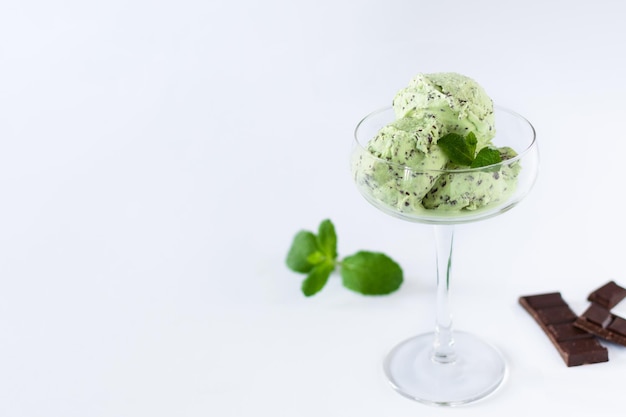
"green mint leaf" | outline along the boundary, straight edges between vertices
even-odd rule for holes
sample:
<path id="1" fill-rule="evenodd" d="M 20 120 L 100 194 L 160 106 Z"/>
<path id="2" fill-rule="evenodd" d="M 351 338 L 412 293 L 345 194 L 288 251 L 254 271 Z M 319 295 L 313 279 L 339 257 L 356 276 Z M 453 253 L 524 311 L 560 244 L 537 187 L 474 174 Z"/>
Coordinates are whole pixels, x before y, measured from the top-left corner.
<path id="1" fill-rule="evenodd" d="M 306 259 L 309 264 L 316 265 L 322 262 L 327 259 L 326 255 L 322 253 L 322 252 L 318 250 L 308 255 Z"/>
<path id="2" fill-rule="evenodd" d="M 398 289 L 403 281 L 403 272 L 399 265 L 385 254 L 375 252 L 361 251 L 342 260 L 340 273 L 342 277 L 343 285 L 352 290 L 365 295 L 381 295 L 388 294 Z"/>
<path id="3" fill-rule="evenodd" d="M 335 267 L 334 262 L 325 262 L 315 266 L 309 273 L 306 279 L 302 283 L 301 290 L 305 296 L 309 297 L 315 294 L 321 290 L 326 284 L 329 278 Z"/>
<path id="4" fill-rule="evenodd" d="M 486 166 L 500 163 L 502 160 L 500 153 L 497 149 L 486 147 L 480 150 L 473 161 L 470 166 L 472 168 L 477 168 Z"/>
<path id="5" fill-rule="evenodd" d="M 316 236 L 312 232 L 306 231 L 300 231 L 295 236 L 287 256 L 286 261 L 287 266 L 292 270 L 296 272 L 308 273 L 312 270 L 315 264 L 310 261 L 308 257 L 317 252 L 319 252 Z"/>
<path id="6" fill-rule="evenodd" d="M 467 166 L 471 164 L 474 159 L 475 145 L 474 147 L 474 152 L 471 147 L 461 135 L 454 133 L 449 133 L 438 139 L 437 144 L 448 158 L 455 164 Z"/>
<path id="7" fill-rule="evenodd" d="M 338 264 L 341 265 L 341 273 L 343 285 L 347 288 L 365 295 L 379 295 L 388 294 L 398 289 L 403 281 L 403 272 L 399 265 L 385 254 L 375 252 L 361 251 L 338 262 L 337 237 L 334 225 L 330 220 L 326 219 L 319 224 L 317 236 L 311 231 L 302 230 L 295 235 L 287 256 L 286 263 L 291 270 L 307 274 L 301 285 L 302 294 L 309 297 L 317 293 L 325 286 Z"/>
<path id="8" fill-rule="evenodd" d="M 334 225 L 328 218 L 320 223 L 318 230 L 318 237 L 317 235 L 318 244 L 323 253 L 327 255 L 331 260 L 335 260 L 338 256 L 337 247 L 337 238 Z"/>
<path id="9" fill-rule="evenodd" d="M 473 158 L 475 154 L 478 141 L 475 134 L 473 132 L 469 132 L 466 137 L 466 142 L 468 146 L 468 150 L 470 154 Z"/>

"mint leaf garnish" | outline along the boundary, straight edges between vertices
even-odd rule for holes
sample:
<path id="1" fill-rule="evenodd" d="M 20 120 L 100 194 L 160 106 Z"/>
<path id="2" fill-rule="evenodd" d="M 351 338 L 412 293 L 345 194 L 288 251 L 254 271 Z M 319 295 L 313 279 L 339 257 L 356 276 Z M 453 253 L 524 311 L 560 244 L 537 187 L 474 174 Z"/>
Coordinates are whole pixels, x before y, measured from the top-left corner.
<path id="1" fill-rule="evenodd" d="M 468 146 L 469 154 L 473 156 L 475 154 L 478 141 L 474 133 L 473 132 L 469 132 L 466 137 L 465 140 Z"/>
<path id="2" fill-rule="evenodd" d="M 497 149 L 486 147 L 480 150 L 470 165 L 471 168 L 476 168 L 496 164 L 500 163 L 502 160 L 500 153 Z"/>
<path id="3" fill-rule="evenodd" d="M 341 274 L 344 286 L 354 291 L 367 295 L 379 295 L 388 294 L 398 289 L 403 281 L 403 272 L 399 265 L 385 254 L 365 251 L 360 251 L 353 255 L 347 257 L 342 261 Z"/>
<path id="4" fill-rule="evenodd" d="M 307 231 L 300 231 L 295 236 L 287 256 L 286 263 L 289 268 L 296 272 L 308 273 L 316 264 L 309 257 L 313 254 L 318 251 L 318 248 L 316 236 L 311 232 Z"/>
<path id="5" fill-rule="evenodd" d="M 316 251 L 311 253 L 306 257 L 306 261 L 310 264 L 313 265 L 317 265 L 324 261 L 326 257 L 323 253 L 319 251 Z M 300 272 L 309 272 L 307 271 L 297 271 Z"/>
<path id="6" fill-rule="evenodd" d="M 320 223 L 317 235 L 310 231 L 302 230 L 296 234 L 287 255 L 286 264 L 293 271 L 308 274 L 302 283 L 301 289 L 304 295 L 308 297 L 317 293 L 325 286 L 334 270 L 339 266 L 340 272 L 344 286 L 349 289 L 365 295 L 379 295 L 388 294 L 398 289 L 403 281 L 403 272 L 399 265 L 385 254 L 373 252 L 361 251 L 340 261 L 338 259 L 337 244 L 337 236 L 333 223 L 327 219 Z"/>
<path id="7" fill-rule="evenodd" d="M 476 168 L 496 164 L 502 161 L 501 155 L 497 149 L 488 147 L 482 148 L 476 155 L 476 149 L 478 142 L 474 132 L 469 132 L 465 138 L 457 133 L 450 133 L 443 136 L 437 141 L 437 145 L 441 148 L 444 154 L 455 164 L 472 168 Z"/>
<path id="8" fill-rule="evenodd" d="M 330 258 L 334 260 L 338 256 L 337 249 L 337 238 L 334 226 L 332 222 L 328 219 L 321 222 L 318 229 L 318 234 L 317 238 L 320 249 Z"/>
<path id="9" fill-rule="evenodd" d="M 326 284 L 331 274 L 335 267 L 335 262 L 325 262 L 314 267 L 309 273 L 306 279 L 302 282 L 302 286 L 301 288 L 304 295 L 308 297 L 313 295 L 320 291 Z"/>
<path id="10" fill-rule="evenodd" d="M 461 165 L 470 165 L 474 158 L 475 144 L 474 151 L 463 136 L 455 133 L 449 133 L 438 139 L 437 144 L 453 163 Z"/>

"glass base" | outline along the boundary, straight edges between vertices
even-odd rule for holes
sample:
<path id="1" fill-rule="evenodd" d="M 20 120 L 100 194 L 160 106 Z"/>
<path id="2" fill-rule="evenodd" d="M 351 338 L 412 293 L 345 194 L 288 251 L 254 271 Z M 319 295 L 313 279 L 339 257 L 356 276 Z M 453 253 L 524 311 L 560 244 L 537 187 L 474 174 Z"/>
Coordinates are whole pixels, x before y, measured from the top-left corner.
<path id="1" fill-rule="evenodd" d="M 418 335 L 399 344 L 389 353 L 384 362 L 384 370 L 394 389 L 406 397 L 426 404 L 452 406 L 465 404 L 476 401 L 494 392 L 503 382 L 506 371 L 506 365 L 503 357 L 495 348 L 470 334 L 462 332 L 454 332 L 456 360 L 449 363 L 439 363 L 432 360 L 434 333 Z"/>

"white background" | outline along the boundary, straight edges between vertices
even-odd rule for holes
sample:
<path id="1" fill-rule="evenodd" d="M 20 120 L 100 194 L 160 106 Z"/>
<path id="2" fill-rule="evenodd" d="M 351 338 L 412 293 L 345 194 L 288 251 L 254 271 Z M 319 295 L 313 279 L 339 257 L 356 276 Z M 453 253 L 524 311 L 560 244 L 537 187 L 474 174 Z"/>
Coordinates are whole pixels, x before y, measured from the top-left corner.
<path id="1" fill-rule="evenodd" d="M 3 0 L 0 6 L 0 415 L 13 417 L 170 416 L 499 416 L 511 413 L 586 412 L 604 416 L 621 415 L 626 348 L 608 344 L 611 362 L 568 369 L 540 329 L 516 302 L 520 295 L 559 290 L 578 314 L 587 307 L 586 294 L 611 279 L 626 285 L 624 265 L 623 163 L 626 152 L 626 64 L 623 59 L 625 5 L 618 1 L 418 1 L 156 0 L 61 1 Z M 458 228 L 452 301 L 456 328 L 477 333 L 501 349 L 510 365 L 505 386 L 483 402 L 456 409 L 434 408 L 407 400 L 390 389 L 382 373 L 382 358 L 398 341 L 433 328 L 434 254 L 430 227 L 390 218 L 367 204 L 352 185 L 347 164 L 354 126 L 364 114 L 387 104 L 415 73 L 456 70 L 480 82 L 497 104 L 515 109 L 534 122 L 540 142 L 542 169 L 535 189 L 521 205 L 501 217 Z M 308 300 L 299 291 L 303 276 L 289 271 L 283 263 L 293 235 L 300 229 L 314 230 L 327 217 L 338 229 L 340 257 L 364 249 L 386 252 L 403 266 L 406 281 L 398 292 L 386 297 L 365 297 L 343 288 L 336 274 L 321 292 Z"/>

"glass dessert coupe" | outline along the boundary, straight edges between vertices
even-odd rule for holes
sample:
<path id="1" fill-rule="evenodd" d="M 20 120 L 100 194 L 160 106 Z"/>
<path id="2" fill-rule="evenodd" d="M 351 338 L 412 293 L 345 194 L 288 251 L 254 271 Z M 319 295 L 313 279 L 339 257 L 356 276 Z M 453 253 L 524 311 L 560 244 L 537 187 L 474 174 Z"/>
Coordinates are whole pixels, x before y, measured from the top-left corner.
<path id="1" fill-rule="evenodd" d="M 360 121 L 356 128 L 352 154 L 352 175 L 361 194 L 374 206 L 386 213 L 407 221 L 433 225 L 436 245 L 437 281 L 435 323 L 434 332 L 418 335 L 402 342 L 390 351 L 384 362 L 384 370 L 394 389 L 404 396 L 427 404 L 452 406 L 469 403 L 483 398 L 500 386 L 505 376 L 506 366 L 504 359 L 494 347 L 469 333 L 453 331 L 449 295 L 453 249 L 454 225 L 483 220 L 503 213 L 515 206 L 528 194 L 534 184 L 537 175 L 539 158 L 535 130 L 528 120 L 512 111 L 495 106 L 496 134 L 491 143 L 498 147 L 509 147 L 517 151 L 517 156 L 491 166 L 469 169 L 419 171 L 407 166 L 402 166 L 373 155 L 367 150 L 367 142 L 376 136 L 379 129 L 393 121 L 395 117 L 393 108 L 389 107 L 373 112 Z M 517 177 L 505 192 L 488 197 L 489 203 L 474 210 L 449 210 L 406 207 L 408 202 L 390 195 L 396 192 L 410 194 L 416 185 L 416 178 L 433 178 L 461 176 L 472 178 L 506 172 L 517 171 Z M 377 181 L 372 169 L 395 173 L 393 181 Z"/>

